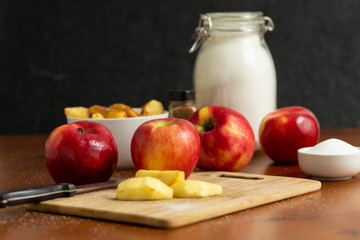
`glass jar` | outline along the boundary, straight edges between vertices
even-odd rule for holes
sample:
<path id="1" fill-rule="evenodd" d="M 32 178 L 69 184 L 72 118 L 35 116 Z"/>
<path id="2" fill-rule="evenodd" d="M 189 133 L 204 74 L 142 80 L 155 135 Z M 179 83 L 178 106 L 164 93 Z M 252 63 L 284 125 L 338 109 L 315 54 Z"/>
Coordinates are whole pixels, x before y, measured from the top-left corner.
<path id="1" fill-rule="evenodd" d="M 180 118 L 188 120 L 191 116 L 196 110 L 195 101 L 195 94 L 194 90 L 170 90 L 169 93 L 169 117 L 178 118 Z"/>
<path id="2" fill-rule="evenodd" d="M 263 16 L 262 12 L 221 12 L 217 13 L 200 14 L 199 25 L 195 30 L 198 36 L 189 53 L 196 51 L 201 46 L 196 59 L 194 69 L 193 78 L 196 95 L 197 108 L 201 108 L 205 106 L 216 105 L 228 106 L 236 110 L 246 117 L 253 129 L 255 137 L 256 143 L 255 149 L 260 149 L 260 145 L 258 137 L 259 126 L 263 117 L 276 109 L 276 73 L 273 59 L 264 38 L 264 33 L 274 30 L 274 25 L 270 17 Z"/>

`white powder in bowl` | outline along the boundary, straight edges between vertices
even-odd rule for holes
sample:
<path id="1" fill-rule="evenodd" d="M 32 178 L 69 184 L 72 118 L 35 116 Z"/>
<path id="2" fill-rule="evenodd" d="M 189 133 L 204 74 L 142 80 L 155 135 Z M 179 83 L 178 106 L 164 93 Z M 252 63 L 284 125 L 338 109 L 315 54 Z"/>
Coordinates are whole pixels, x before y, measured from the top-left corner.
<path id="1" fill-rule="evenodd" d="M 335 155 L 348 154 L 352 154 L 359 153 L 360 151 L 359 149 L 346 142 L 339 139 L 332 138 L 321 142 L 307 151 L 307 153 L 323 155 Z"/>

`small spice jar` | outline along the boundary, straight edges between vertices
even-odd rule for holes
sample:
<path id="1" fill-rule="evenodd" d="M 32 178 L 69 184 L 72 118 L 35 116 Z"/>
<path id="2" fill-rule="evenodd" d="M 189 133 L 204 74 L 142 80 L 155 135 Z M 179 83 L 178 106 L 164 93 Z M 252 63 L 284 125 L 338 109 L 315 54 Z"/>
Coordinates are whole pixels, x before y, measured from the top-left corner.
<path id="1" fill-rule="evenodd" d="M 175 118 L 188 119 L 190 118 L 192 114 L 196 111 L 195 96 L 195 91 L 193 90 L 170 90 L 168 95 L 170 104 L 169 107 L 169 117 Z"/>

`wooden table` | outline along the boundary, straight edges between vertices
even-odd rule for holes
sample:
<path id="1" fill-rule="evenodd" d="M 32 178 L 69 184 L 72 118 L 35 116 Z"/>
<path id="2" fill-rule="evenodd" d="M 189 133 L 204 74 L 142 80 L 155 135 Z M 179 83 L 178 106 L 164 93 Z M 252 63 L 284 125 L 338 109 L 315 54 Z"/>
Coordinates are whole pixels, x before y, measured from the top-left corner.
<path id="1" fill-rule="evenodd" d="M 323 182 L 321 190 L 316 192 L 247 210 L 202 222 L 179 228 L 166 230 L 135 225 L 53 214 L 28 211 L 22 206 L 17 206 L 0 209 L 0 239 L 126 239 L 223 239 L 318 239 L 360 239 L 360 176 L 356 175 L 353 179 L 339 182 Z M 52 180 L 47 171 L 43 158 L 44 144 L 47 136 L 0 136 L 0 191 L 5 191 L 42 185 L 53 184 Z M 260 153 L 255 156 L 250 164 L 242 172 L 308 178 L 297 165 L 274 165 L 270 159 Z M 341 139 L 360 147 L 360 129 L 324 129 L 321 133 L 321 140 L 333 137 Z M 128 177 L 133 176 L 135 170 L 123 170 L 115 172 L 112 178 Z"/>

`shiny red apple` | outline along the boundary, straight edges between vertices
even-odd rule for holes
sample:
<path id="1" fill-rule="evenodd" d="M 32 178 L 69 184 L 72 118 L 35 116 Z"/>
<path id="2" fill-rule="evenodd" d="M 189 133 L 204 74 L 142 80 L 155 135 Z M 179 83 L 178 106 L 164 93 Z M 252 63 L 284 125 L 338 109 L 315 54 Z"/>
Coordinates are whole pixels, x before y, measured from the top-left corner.
<path id="1" fill-rule="evenodd" d="M 144 123 L 137 128 L 133 136 L 131 143 L 131 156 L 136 169 L 155 170 L 177 170 L 184 171 L 185 175 L 185 178 L 188 178 L 198 162 L 201 144 L 198 134 L 194 126 L 188 120 L 173 118 L 167 118 L 163 119 L 155 119 Z"/>
<path id="2" fill-rule="evenodd" d="M 293 164 L 298 164 L 297 150 L 304 147 L 307 147 L 316 145 L 319 139 L 320 129 L 319 123 L 315 115 L 310 110 L 300 106 L 291 106 L 278 109 L 264 117 L 260 125 L 259 133 L 259 137 L 262 148 L 267 155 L 276 163 Z"/>
<path id="3" fill-rule="evenodd" d="M 110 131 L 103 125 L 98 123 L 87 121 L 81 121 L 62 125 L 53 130 L 47 139 L 45 146 L 45 159 L 48 171 L 53 179 L 56 183 L 72 183 L 76 185 L 85 184 L 103 181 L 107 181 L 112 175 L 117 165 L 118 153 L 116 143 Z"/>
<path id="4" fill-rule="evenodd" d="M 230 108 L 222 106 L 208 106 L 197 111 L 190 117 L 189 121 L 193 123 L 197 130 L 201 140 L 201 152 L 199 161 L 197 166 L 202 169 L 209 170 L 238 171 L 248 165 L 254 153 L 255 145 L 255 140 L 253 131 L 247 119 L 240 113 Z"/>

